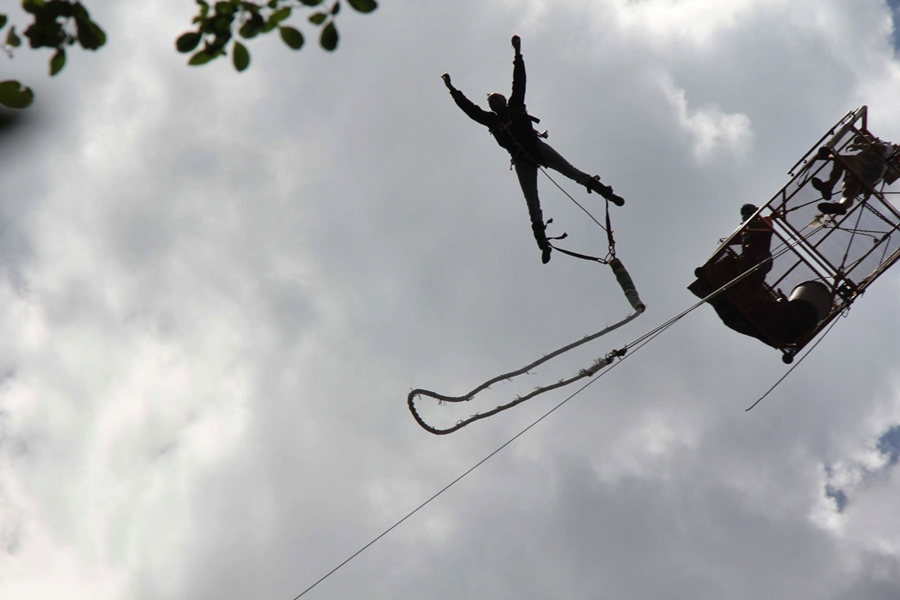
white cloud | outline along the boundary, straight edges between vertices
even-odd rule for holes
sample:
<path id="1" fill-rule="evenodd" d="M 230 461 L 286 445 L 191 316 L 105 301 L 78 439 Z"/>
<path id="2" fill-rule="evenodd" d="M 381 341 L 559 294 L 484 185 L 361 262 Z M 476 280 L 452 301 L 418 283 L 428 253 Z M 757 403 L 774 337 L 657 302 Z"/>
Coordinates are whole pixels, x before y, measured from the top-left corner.
<path id="1" fill-rule="evenodd" d="M 692 155 L 698 162 L 706 162 L 720 155 L 724 151 L 735 157 L 741 158 L 751 151 L 754 136 L 751 121 L 745 114 L 739 113 L 728 114 L 715 104 L 705 104 L 693 110 L 689 109 L 685 90 L 678 87 L 671 81 L 664 79 L 662 89 L 668 101 L 676 113 L 679 126 L 689 135 L 692 143 Z"/>
<path id="2" fill-rule="evenodd" d="M 622 27 L 628 32 L 647 40 L 666 40 L 670 43 L 679 43 L 703 47 L 712 44 L 715 37 L 719 43 L 722 36 L 738 29 L 742 19 L 749 13 L 766 9 L 781 2 L 770 1 L 756 2 L 741 0 L 731 2 L 718 2 L 714 0 L 620 0 L 613 4 Z"/>
<path id="3" fill-rule="evenodd" d="M 300 18 L 308 46 L 294 54 L 273 35 L 253 41 L 251 70 L 237 75 L 227 62 L 189 70 L 171 43 L 187 27 L 193 6 L 174 1 L 152 5 L 100 4 L 91 12 L 110 32 L 110 48 L 71 56 L 65 72 L 37 89 L 47 113 L 67 115 L 0 160 L 2 248 L 0 311 L 0 597 L 24 598 L 77 593 L 96 598 L 185 598 L 292 597 L 548 409 L 558 398 L 541 398 L 443 439 L 417 430 L 403 402 L 411 386 L 459 392 L 614 320 L 628 308 L 608 268 L 559 257 L 542 266 L 508 158 L 483 129 L 458 112 L 437 76 L 447 70 L 472 99 L 510 84 L 510 33 L 528 31 L 529 105 L 551 130 L 553 146 L 579 167 L 600 173 L 627 201 L 611 211 L 619 250 L 650 308 L 644 317 L 558 366 L 562 376 L 636 337 L 694 301 L 685 288 L 695 267 L 731 229 L 740 204 L 771 197 L 800 153 L 860 99 L 869 102 L 875 132 L 899 130 L 890 108 L 899 81 L 879 2 L 697 1 L 483 3 L 385 2 L 372 16 L 340 13 L 341 47 L 332 55 L 316 49 L 314 29 Z M 882 600 L 900 588 L 898 572 L 886 566 L 898 553 L 895 472 L 867 482 L 862 470 L 882 468 L 871 441 L 897 419 L 895 395 L 883 393 L 896 366 L 896 275 L 890 272 L 866 293 L 863 304 L 763 405 L 746 414 L 742 410 L 785 372 L 776 352 L 728 330 L 703 306 L 322 584 L 308 598 L 542 598 L 564 589 L 568 598 L 774 598 Z M 577 251 L 606 250 L 606 236 L 542 179 L 543 207 Z M 845 487 L 851 502 L 839 516 L 823 487 Z M 504 397 L 529 389 L 535 378 L 491 391 Z M 596 197 L 563 182 L 593 209 L 604 210 Z"/>

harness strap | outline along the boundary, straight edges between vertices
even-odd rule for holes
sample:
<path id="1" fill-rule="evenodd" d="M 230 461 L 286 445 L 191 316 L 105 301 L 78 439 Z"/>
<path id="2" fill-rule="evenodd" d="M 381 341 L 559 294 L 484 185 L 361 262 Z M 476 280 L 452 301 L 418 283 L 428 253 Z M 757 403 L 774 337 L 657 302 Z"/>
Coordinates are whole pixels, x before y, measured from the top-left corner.
<path id="1" fill-rule="evenodd" d="M 602 259 L 598 257 L 593 256 L 579 253 L 561 248 L 555 245 L 550 244 L 553 249 L 573 257 L 585 260 L 597 262 L 603 264 L 611 264 L 606 259 Z M 561 237 L 559 238 L 549 238 L 547 239 L 562 239 Z"/>
<path id="2" fill-rule="evenodd" d="M 553 222 L 553 218 L 549 218 L 544 224 L 545 238 L 547 240 L 557 240 L 566 239 L 568 236 L 566 232 L 564 232 L 560 235 L 554 236 L 546 236 L 546 230 L 549 225 Z"/>
<path id="3" fill-rule="evenodd" d="M 612 229 L 609 211 L 609 201 L 607 198 L 606 203 L 606 213 L 605 217 L 607 238 L 608 238 L 609 255 L 614 259 L 615 257 L 615 241 L 613 237 L 613 229 Z"/>

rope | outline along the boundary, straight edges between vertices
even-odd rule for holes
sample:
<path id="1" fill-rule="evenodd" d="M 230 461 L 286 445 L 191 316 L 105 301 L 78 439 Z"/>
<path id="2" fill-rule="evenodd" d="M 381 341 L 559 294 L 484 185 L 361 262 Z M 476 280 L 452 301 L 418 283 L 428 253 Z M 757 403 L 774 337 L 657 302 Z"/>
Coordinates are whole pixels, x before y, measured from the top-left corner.
<path id="1" fill-rule="evenodd" d="M 570 395 L 551 408 L 522 430 L 430 497 L 358 550 L 292 599 L 298 600 L 379 540 L 433 501 L 460 481 L 537 425 L 579 394 L 623 361 L 632 356 L 679 320 L 709 300 L 737 283 L 764 264 L 763 261 L 677 315 L 619 350 L 619 361 L 611 365 L 610 369 L 601 373 L 597 378 L 591 379 Z M 772 389 L 784 380 L 817 345 L 825 336 L 821 337 Z M 779 256 L 791 248 L 787 246 L 777 255 Z M 835 324 L 832 323 L 826 335 Z M 761 402 L 761 397 L 753 406 Z M 625 356 L 626 349 L 631 349 Z M 557 351 L 553 356 L 562 352 Z M 547 360 L 553 357 L 548 355 Z M 596 366 L 602 361 L 597 361 Z"/>
<path id="2" fill-rule="evenodd" d="M 602 229 L 609 235 L 611 235 L 611 230 L 609 229 L 608 210 L 607 211 L 607 225 L 606 227 L 597 220 L 588 210 L 563 188 L 560 184 L 556 182 L 543 166 L 532 158 L 521 146 L 517 140 L 516 141 L 522 152 L 533 162 L 537 165 L 539 170 L 561 191 L 577 206 L 586 214 Z"/>
<path id="3" fill-rule="evenodd" d="M 550 409 L 506 442 L 493 451 L 410 512 L 357 551 L 302 592 L 292 599 L 297 600 L 307 593 L 390 532 L 475 470 L 515 441 L 580 393 L 599 378 L 589 381 L 569 396 Z"/>
<path id="4" fill-rule="evenodd" d="M 817 340 L 813 346 L 809 348 L 799 360 L 763 395 L 752 404 L 752 405 L 745 409 L 745 412 L 748 412 L 754 408 L 788 377 L 794 369 L 798 367 L 803 361 L 831 331 L 838 322 L 836 318 L 831 324 L 823 335 Z"/>
<path id="5" fill-rule="evenodd" d="M 515 143 L 518 149 L 515 156 L 511 156 L 510 167 L 511 170 L 519 154 L 524 154 L 527 159 L 536 165 L 539 170 L 561 191 L 592 220 L 595 224 L 606 232 L 610 241 L 610 246 L 614 246 L 610 225 L 608 207 L 608 201 L 607 199 L 606 228 L 597 220 L 590 211 L 589 211 L 571 195 L 558 183 L 554 180 L 540 162 L 534 159 L 530 153 L 526 150 L 510 130 L 510 123 L 506 123 L 502 126 L 506 132 Z"/>
<path id="6" fill-rule="evenodd" d="M 425 422 L 419 414 L 415 405 L 416 397 L 426 396 L 441 402 L 450 402 L 454 403 L 470 401 L 479 393 L 496 383 L 505 380 L 509 381 L 524 374 L 558 356 L 615 330 L 626 324 L 641 314 L 643 309 L 636 311 L 621 321 L 598 332 L 558 349 L 543 357 L 517 370 L 497 376 L 483 383 L 463 396 L 448 396 L 424 389 L 414 389 L 408 395 L 407 400 L 408 406 L 416 422 L 428 432 L 437 435 L 444 435 L 452 433 L 474 422 L 497 414 L 539 395 L 568 385 L 583 378 L 590 377 L 613 362 L 615 358 L 623 357 L 627 349 L 614 350 L 601 359 L 596 360 L 590 367 L 580 370 L 576 375 L 546 386 L 540 386 L 527 395 L 517 397 L 511 401 L 482 413 L 477 413 L 446 428 L 435 427 Z"/>
<path id="7" fill-rule="evenodd" d="M 602 369 L 612 364 L 615 358 L 622 358 L 634 346 L 640 347 L 652 340 L 698 307 L 745 279 L 769 262 L 765 259 L 725 284 L 685 310 L 621 348 L 612 351 L 602 358 L 596 360 L 590 367 L 580 370 L 577 374 L 550 385 L 535 388 L 532 392 L 524 396 L 520 396 L 483 413 L 477 413 L 446 428 L 435 427 L 425 422 L 416 410 L 415 401 L 417 397 L 426 396 L 441 402 L 468 402 L 481 392 L 498 382 L 513 379 L 560 355 L 610 332 L 631 321 L 644 311 L 643 305 L 638 298 L 634 313 L 618 323 L 557 350 L 517 370 L 494 377 L 462 396 L 448 396 L 420 388 L 412 390 L 407 397 L 407 403 L 413 417 L 422 428 L 435 435 L 445 435 L 456 431 L 474 422 L 500 413 L 539 395 L 571 384 L 583 378 L 592 376 Z M 779 257 L 791 249 L 791 245 L 787 245 L 773 256 L 772 260 Z"/>
<path id="8" fill-rule="evenodd" d="M 457 422 L 454 426 L 446 428 L 437 428 L 425 422 L 419 414 L 415 405 L 416 398 L 422 396 L 433 398 L 440 403 L 447 402 L 457 403 L 470 401 L 479 393 L 500 381 L 509 380 L 522 375 L 558 356 L 611 332 L 628 323 L 646 310 L 646 305 L 642 302 L 631 278 L 621 261 L 617 258 L 612 258 L 608 263 L 612 269 L 625 295 L 635 312 L 615 324 L 563 347 L 517 370 L 490 379 L 463 396 L 447 396 L 425 389 L 414 389 L 408 394 L 407 401 L 411 413 L 418 424 L 427 431 L 436 435 L 445 435 L 456 431 L 474 422 L 502 412 L 538 395 L 569 385 L 583 378 L 592 376 L 597 372 L 625 354 L 627 349 L 614 350 L 605 357 L 597 360 L 590 367 L 580 370 L 578 374 L 550 385 L 538 387 L 527 395 L 517 397 L 511 401 L 500 405 L 484 413 L 478 413 Z"/>
<path id="9" fill-rule="evenodd" d="M 868 210 L 881 220 L 891 227 L 892 230 L 896 228 L 895 224 L 885 216 L 882 214 L 867 201 L 862 202 L 863 207 Z"/>
<path id="10" fill-rule="evenodd" d="M 535 163 L 540 171 L 561 191 L 593 221 L 599 227 L 607 234 L 608 246 L 608 251 L 607 258 L 603 259 L 570 251 L 551 244 L 554 249 L 574 257 L 598 262 L 602 264 L 609 264 L 610 260 L 615 259 L 615 242 L 609 212 L 609 200 L 605 198 L 605 226 L 600 223 L 591 213 L 559 184 L 553 178 L 543 166 L 532 158 L 521 146 L 518 141 L 510 134 L 519 148 L 531 161 Z M 590 187 L 588 191 L 590 194 Z"/>

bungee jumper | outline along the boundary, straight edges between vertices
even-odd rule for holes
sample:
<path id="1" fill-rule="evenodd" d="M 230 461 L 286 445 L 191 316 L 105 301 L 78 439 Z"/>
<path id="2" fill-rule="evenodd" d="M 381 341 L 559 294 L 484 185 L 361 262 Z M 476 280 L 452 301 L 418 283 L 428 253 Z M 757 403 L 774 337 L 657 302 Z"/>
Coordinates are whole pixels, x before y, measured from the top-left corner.
<path id="1" fill-rule="evenodd" d="M 548 240 L 537 188 L 537 172 L 539 167 L 549 167 L 586 187 L 589 193 L 593 191 L 618 206 L 623 206 L 624 200 L 613 192 L 612 187 L 602 184 L 598 176 L 591 176 L 574 167 L 541 138 L 547 138 L 547 132 L 539 133 L 532 126 L 540 120 L 528 114 L 525 105 L 526 77 L 519 36 L 515 35 L 510 40 L 515 51 L 512 88 L 512 93 L 508 101 L 501 93 L 488 94 L 489 111 L 483 110 L 452 85 L 449 74 L 443 74 L 442 78 L 457 105 L 473 120 L 487 127 L 499 145 L 509 152 L 527 204 L 535 239 L 542 252 L 543 264 L 549 263 L 552 249 Z"/>

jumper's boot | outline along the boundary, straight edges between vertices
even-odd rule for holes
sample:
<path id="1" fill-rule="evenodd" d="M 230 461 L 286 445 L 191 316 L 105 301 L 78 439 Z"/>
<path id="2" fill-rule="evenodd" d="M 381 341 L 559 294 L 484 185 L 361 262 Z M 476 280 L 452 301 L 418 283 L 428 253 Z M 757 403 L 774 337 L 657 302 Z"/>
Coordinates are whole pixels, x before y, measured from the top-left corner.
<path id="1" fill-rule="evenodd" d="M 542 248 L 542 264 L 546 264 L 550 261 L 552 248 L 548 244 Z"/>
<path id="2" fill-rule="evenodd" d="M 818 209 L 821 213 L 829 215 L 846 215 L 851 202 L 841 202 L 825 202 L 818 204 Z"/>
<path id="3" fill-rule="evenodd" d="M 827 201 L 832 198 L 832 193 L 833 183 L 829 182 L 825 182 L 816 177 L 811 178 L 811 184 L 818 192 L 822 194 L 822 198 Z"/>
<path id="4" fill-rule="evenodd" d="M 597 193 L 617 206 L 623 206 L 625 201 L 619 196 L 613 193 L 612 187 L 602 184 L 599 176 L 595 175 L 595 176 L 586 178 L 578 182 L 587 187 L 588 193 L 593 192 Z"/>
<path id="5" fill-rule="evenodd" d="M 542 252 L 542 263 L 546 264 L 550 261 L 552 249 L 546 236 L 546 226 L 541 219 L 540 221 L 532 222 L 532 227 L 535 239 Z"/>

